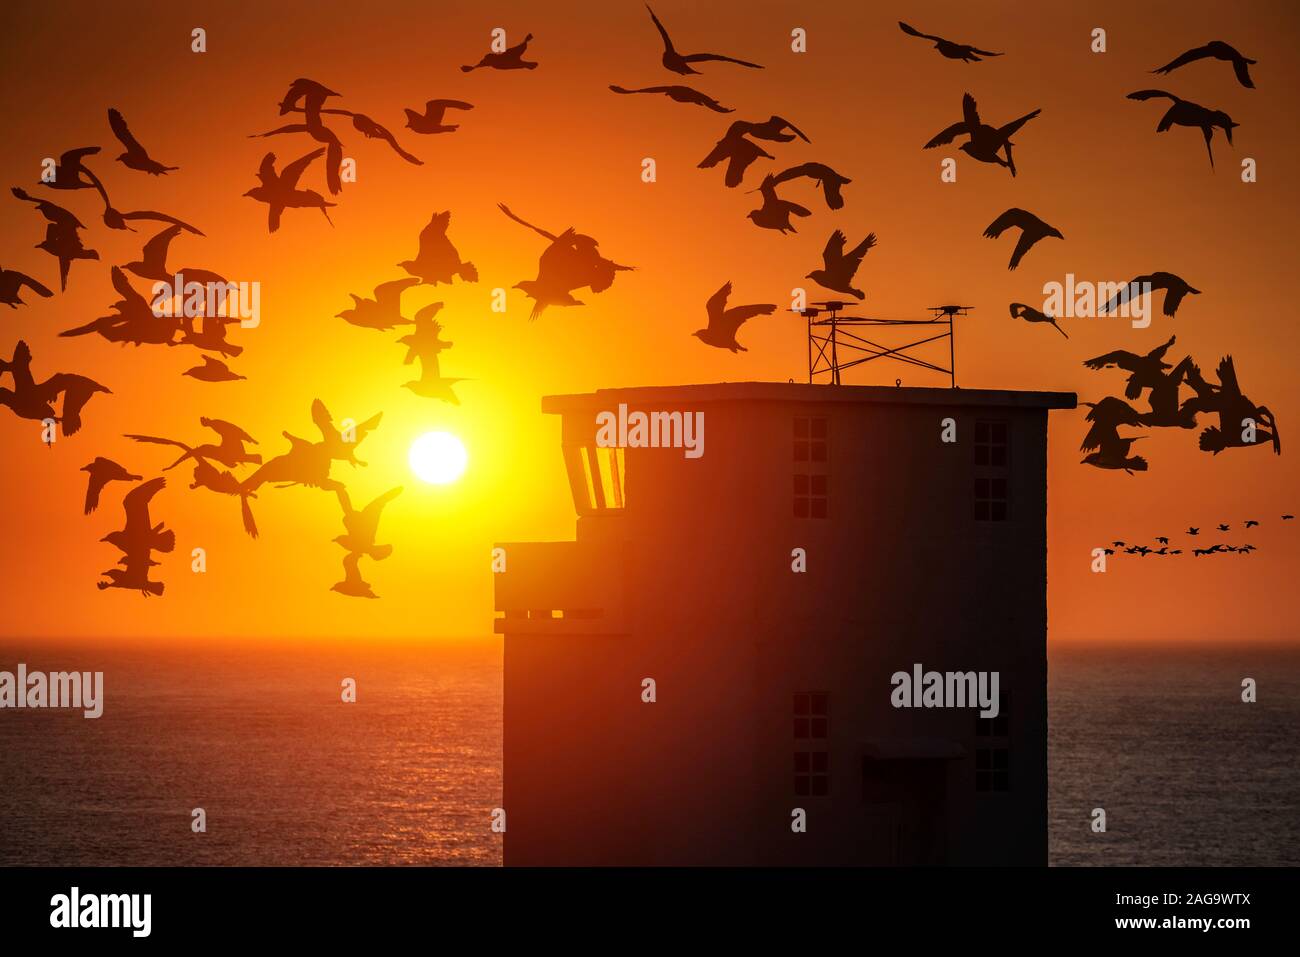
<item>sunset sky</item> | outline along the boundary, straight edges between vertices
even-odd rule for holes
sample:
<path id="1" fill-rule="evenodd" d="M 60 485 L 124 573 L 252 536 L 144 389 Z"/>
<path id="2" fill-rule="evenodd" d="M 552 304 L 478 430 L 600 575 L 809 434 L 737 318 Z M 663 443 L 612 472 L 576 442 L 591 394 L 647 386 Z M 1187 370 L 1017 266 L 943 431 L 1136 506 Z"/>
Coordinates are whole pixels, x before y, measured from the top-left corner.
<path id="1" fill-rule="evenodd" d="M 807 280 L 831 231 L 880 237 L 857 274 L 869 316 L 919 319 L 935 303 L 973 304 L 957 333 L 957 382 L 964 387 L 1075 391 L 1083 401 L 1123 392 L 1122 373 L 1086 371 L 1082 360 L 1118 348 L 1144 353 L 1177 333 L 1171 361 L 1191 353 L 1208 376 L 1231 353 L 1245 393 L 1277 414 L 1284 452 L 1231 449 L 1216 457 L 1197 450 L 1197 431 L 1151 430 L 1140 445 L 1151 471 L 1137 476 L 1079 465 L 1084 409 L 1049 416 L 1049 642 L 1295 641 L 1300 525 L 1278 519 L 1300 508 L 1295 286 L 1297 7 L 1290 3 L 1063 3 L 655 3 L 679 50 L 721 52 L 765 64 L 762 71 L 715 63 L 684 79 L 660 66 L 660 41 L 642 2 L 283 4 L 129 4 L 10 5 L 0 15 L 0 165 L 6 181 L 75 211 L 101 261 L 73 263 L 67 293 L 58 294 L 57 262 L 37 249 L 46 224 L 30 205 L 0 194 L 0 265 L 31 274 L 57 293 L 0 315 L 0 355 L 26 339 L 38 379 L 59 371 L 85 373 L 114 391 L 89 403 L 84 430 L 44 448 L 38 425 L 1 409 L 0 635 L 48 638 L 424 639 L 491 633 L 493 542 L 571 539 L 575 522 L 559 449 L 559 418 L 540 413 L 541 396 L 619 386 L 804 378 L 805 327 L 788 309 L 793 287 L 828 296 Z M 282 429 L 315 440 L 309 406 L 320 397 L 337 419 L 385 416 L 357 451 L 368 467 L 333 466 L 357 505 L 402 484 L 379 529 L 393 557 L 362 566 L 380 601 L 353 600 L 328 591 L 342 577 L 339 505 L 318 489 L 264 489 L 254 504 L 262 537 L 244 535 L 237 500 L 187 488 L 192 469 L 174 469 L 151 511 L 177 532 L 178 547 L 154 573 L 167 587 L 162 599 L 94 585 L 119 554 L 97 539 L 122 525 L 121 484 L 108 487 L 99 511 L 83 517 L 84 465 L 99 454 L 150 477 L 171 461 L 166 450 L 124 440 L 128 431 L 208 442 L 200 415 L 232 420 L 257 438 L 264 458 L 287 451 Z M 262 327 L 231 332 L 244 382 L 205 385 L 179 375 L 199 360 L 192 347 L 120 347 L 95 336 L 61 340 L 56 333 L 108 313 L 111 265 L 136 259 L 154 224 L 133 233 L 105 229 L 95 191 L 56 192 L 37 185 L 42 158 L 94 143 L 104 150 L 89 162 L 120 210 L 165 210 L 205 231 L 173 242 L 170 262 L 262 284 Z M 244 197 L 267 150 L 283 165 L 316 147 L 306 135 L 249 139 L 283 123 L 276 106 L 295 77 L 311 77 L 343 95 L 330 104 L 371 114 L 425 163 L 417 167 L 334 120 L 359 179 L 332 199 L 332 228 L 316 210 L 289 210 L 278 233 L 267 234 L 266 206 Z M 451 210 L 450 238 L 481 280 L 408 291 L 403 311 L 443 300 L 443 375 L 462 377 L 459 408 L 410 394 L 398 335 L 352 327 L 334 315 L 379 283 L 400 278 L 431 213 Z M 1117 318 L 1062 320 L 1070 338 L 1008 318 L 1010 301 L 1041 306 L 1045 281 L 1122 281 L 1156 270 L 1175 272 L 1203 292 L 1141 330 Z M 492 289 L 535 277 L 545 241 L 500 214 L 497 203 L 556 233 L 571 225 L 599 240 L 604 255 L 637 267 L 579 308 L 553 308 L 531 323 L 528 299 L 512 289 L 504 315 L 490 311 Z M 749 223 L 762 173 L 820 161 L 851 177 L 842 211 L 830 212 L 806 180 L 781 191 L 814 211 L 787 237 Z M 1252 518 L 1262 527 L 1222 538 L 1259 547 L 1250 557 L 1116 559 L 1105 576 L 1089 572 L 1090 550 L 1115 538 L 1137 541 Z M 922 150 L 929 137 L 959 119 L 967 90 L 993 126 L 1042 108 L 1014 139 L 1018 177 L 947 148 Z M 813 140 L 770 144 L 737 190 L 697 165 L 734 119 L 760 120 L 785 116 Z M 1165 104 L 1125 100 L 1126 93 L 1155 86 L 1228 114 L 1239 124 L 1231 146 L 1216 132 L 1212 172 L 1197 130 L 1154 131 Z M 469 470 L 458 484 L 433 488 L 414 479 L 405 460 L 411 440 L 434 428 L 456 432 L 469 448 Z M 778 312 L 746 323 L 737 355 L 700 344 L 706 298 L 731 279 L 734 304 L 777 302 Z M 1007 272 L 1013 236 L 984 240 L 982 230 L 1008 206 L 1024 207 L 1063 230 Z M 1240 87 L 1224 61 L 1202 60 L 1162 77 L 1148 71 L 1214 38 L 1254 58 L 1255 91 Z M 421 137 L 404 128 L 403 110 L 435 97 L 471 101 L 456 133 Z M 158 178 L 123 167 L 105 115 L 117 107 L 151 155 L 180 170 Z M 536 71 L 459 71 L 485 54 L 496 26 L 515 44 L 531 31 Z M 616 97 L 607 85 L 689 84 L 737 110 L 726 116 L 654 96 Z M 948 60 L 896 27 L 901 17 L 922 30 L 1007 54 L 975 65 Z M 877 362 L 850 375 L 853 382 L 944 386 L 943 377 Z M 957 156 L 958 182 L 940 182 L 940 161 Z M 189 571 L 191 548 L 207 549 L 207 574 Z M 190 52 L 192 28 L 207 30 L 207 53 Z M 790 51 L 793 28 L 807 30 L 808 53 Z M 1258 183 L 1242 183 L 1240 162 L 1257 160 Z M 1090 52 L 1095 27 L 1107 30 L 1108 53 Z M 657 183 L 641 181 L 644 157 L 657 160 Z M 326 192 L 319 162 L 302 184 Z"/>

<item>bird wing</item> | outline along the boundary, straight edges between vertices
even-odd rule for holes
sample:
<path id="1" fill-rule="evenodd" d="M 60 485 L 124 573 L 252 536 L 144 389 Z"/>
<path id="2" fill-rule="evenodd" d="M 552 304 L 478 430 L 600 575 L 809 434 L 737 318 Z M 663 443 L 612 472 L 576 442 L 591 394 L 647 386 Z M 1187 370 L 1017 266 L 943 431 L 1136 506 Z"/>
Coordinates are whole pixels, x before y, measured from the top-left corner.
<path id="1" fill-rule="evenodd" d="M 400 303 L 402 292 L 412 286 L 420 284 L 421 280 L 415 277 L 408 277 L 387 282 L 375 287 L 374 291 L 375 299 L 379 307 L 385 311 L 394 310 L 400 312 Z"/>
<path id="2" fill-rule="evenodd" d="M 823 251 L 823 263 L 825 269 L 832 270 L 838 263 L 844 259 L 844 249 L 846 241 L 846 235 L 840 230 L 836 230 L 830 237 Z"/>
<path id="3" fill-rule="evenodd" d="M 977 105 L 975 100 L 971 94 L 965 93 L 962 100 L 963 118 L 968 128 L 973 132 L 982 124 L 977 109 Z"/>
<path id="4" fill-rule="evenodd" d="M 944 129 L 925 144 L 924 148 L 928 149 L 951 143 L 956 137 L 964 133 L 968 133 L 970 128 L 965 120 L 956 123 Z"/>
<path id="5" fill-rule="evenodd" d="M 1238 80 L 1244 87 L 1254 89 L 1254 84 L 1248 72 L 1249 62 L 1242 55 L 1238 54 L 1232 58 L 1234 72 Z"/>
<path id="6" fill-rule="evenodd" d="M 731 281 L 727 281 L 720 289 L 707 300 L 706 307 L 710 328 L 720 327 L 727 301 L 732 291 L 733 286 Z"/>
<path id="7" fill-rule="evenodd" d="M 288 189 L 295 189 L 299 178 L 311 162 L 326 152 L 324 146 L 292 162 L 284 167 L 278 178 L 279 184 Z M 273 163 L 273 154 L 267 154 Z M 267 165 L 264 159 L 263 168 Z"/>
<path id="8" fill-rule="evenodd" d="M 1132 372 L 1141 358 L 1133 353 L 1121 350 L 1117 350 L 1109 353 L 1086 360 L 1082 363 L 1089 369 L 1098 370 L 1113 365 Z"/>
<path id="9" fill-rule="evenodd" d="M 385 506 L 403 492 L 403 487 L 399 486 L 391 489 L 373 500 L 362 510 L 362 515 L 365 521 L 373 527 L 377 526 L 379 516 Z"/>
<path id="10" fill-rule="evenodd" d="M 52 291 L 36 280 L 29 276 L 20 272 L 10 270 L 10 274 L 17 277 L 18 287 L 20 289 L 24 286 L 28 287 L 38 294 L 47 298 L 53 295 Z"/>
<path id="11" fill-rule="evenodd" d="M 311 416 L 312 420 L 319 430 L 326 441 L 337 438 L 339 434 L 334 426 L 332 416 L 322 401 L 318 398 L 313 401 L 311 408 Z"/>
<path id="12" fill-rule="evenodd" d="M 1164 91 L 1152 89 L 1147 89 L 1134 92 L 1127 95 L 1128 99 L 1143 101 L 1149 99 L 1163 97 L 1178 102 L 1179 98 L 1170 93 Z"/>
<path id="13" fill-rule="evenodd" d="M 553 234 L 534 225 L 524 220 L 516 215 L 503 203 L 499 203 L 498 206 L 507 217 L 520 224 L 538 233 L 553 243 L 557 237 Z"/>
<path id="14" fill-rule="evenodd" d="M 166 478 L 158 477 L 138 485 L 124 496 L 123 505 L 126 516 L 126 532 L 130 533 L 146 533 L 152 531 L 153 525 L 149 513 L 149 503 L 153 496 L 166 485 Z"/>
<path id="15" fill-rule="evenodd" d="M 665 28 L 648 4 L 647 9 L 661 37 L 666 52 L 676 53 L 671 40 Z"/>
<path id="16" fill-rule="evenodd" d="M 985 238 L 998 238 L 1003 231 L 1010 227 L 1014 226 L 1024 229 L 1027 224 L 1026 217 L 1031 216 L 1025 210 L 1018 208 L 1009 208 L 996 218 L 986 229 L 983 234 Z"/>
<path id="17" fill-rule="evenodd" d="M 142 255 L 144 262 L 148 263 L 153 262 L 159 264 L 164 270 L 169 246 L 172 240 L 178 235 L 182 228 L 180 225 L 174 225 L 165 229 L 150 239 L 143 248 Z"/>
<path id="18" fill-rule="evenodd" d="M 199 421 L 201 425 L 217 433 L 222 439 L 233 443 L 241 442 L 257 445 L 257 441 L 245 431 L 236 425 L 227 421 L 208 417 L 201 417 Z M 204 356 L 205 361 L 212 357 Z"/>
<path id="19" fill-rule="evenodd" d="M 847 258 L 859 263 L 869 249 L 875 247 L 877 240 L 875 232 L 867 234 L 867 237 L 847 254 Z"/>
<path id="20" fill-rule="evenodd" d="M 145 297 L 136 291 L 120 267 L 113 266 L 111 270 L 111 281 L 114 288 L 123 298 L 129 307 L 133 304 L 138 305 L 145 302 Z"/>
<path id="21" fill-rule="evenodd" d="M 382 418 L 383 413 L 381 412 L 358 424 L 355 428 L 356 444 L 358 444 L 372 431 L 377 427 Z"/>
<path id="22" fill-rule="evenodd" d="M 200 236 L 204 236 L 203 232 L 195 227 L 168 214 L 154 211 L 135 211 L 120 214 L 124 220 L 146 220 L 171 223 L 180 226 L 185 230 Z"/>
<path id="23" fill-rule="evenodd" d="M 696 62 L 728 62 L 752 68 L 763 69 L 762 65 L 755 63 L 724 55 L 705 53 L 689 54 L 681 58 L 689 63 Z"/>
<path id="24" fill-rule="evenodd" d="M 1222 387 L 1232 393 L 1240 394 L 1240 389 L 1237 377 L 1233 358 L 1229 355 L 1222 358 L 1217 368 L 1217 373 Z"/>
<path id="25" fill-rule="evenodd" d="M 719 325 L 722 330 L 728 333 L 734 338 L 735 333 L 745 321 L 753 317 L 759 315 L 771 314 L 777 307 L 773 304 L 752 304 L 728 309 L 721 318 Z"/>
<path id="26" fill-rule="evenodd" d="M 898 21 L 898 25 L 903 32 L 909 35 L 930 40 L 937 42 L 941 42 L 942 38 L 936 36 L 923 33 L 903 21 Z"/>
<path id="27" fill-rule="evenodd" d="M 116 108 L 109 108 L 108 114 L 111 127 L 114 134 L 129 152 L 138 152 L 147 155 L 147 152 L 131 133 L 123 116 Z"/>
<path id="28" fill-rule="evenodd" d="M 450 220 L 450 210 L 433 214 L 429 223 L 421 232 L 419 236 L 419 248 L 416 259 L 421 259 L 434 251 L 437 247 L 448 243 L 446 236 Z"/>
<path id="29" fill-rule="evenodd" d="M 1208 43 L 1207 45 L 1191 49 L 1183 53 L 1168 63 L 1152 72 L 1166 74 L 1182 66 L 1213 54 Z"/>

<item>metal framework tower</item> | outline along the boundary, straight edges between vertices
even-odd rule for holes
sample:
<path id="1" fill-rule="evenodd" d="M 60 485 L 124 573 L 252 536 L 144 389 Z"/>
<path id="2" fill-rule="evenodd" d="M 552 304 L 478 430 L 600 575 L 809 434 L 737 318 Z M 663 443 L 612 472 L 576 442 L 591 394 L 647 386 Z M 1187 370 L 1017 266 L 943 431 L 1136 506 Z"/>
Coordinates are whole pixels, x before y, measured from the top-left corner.
<path id="1" fill-rule="evenodd" d="M 813 302 L 799 314 L 807 320 L 808 352 L 808 380 L 811 384 L 824 374 L 830 384 L 841 385 L 841 373 L 858 365 L 878 359 L 891 359 L 950 376 L 951 387 L 956 388 L 955 371 L 955 317 L 968 315 L 971 306 L 947 305 L 928 308 L 932 315 L 929 319 L 898 320 L 846 315 L 841 314 L 847 304 L 840 301 Z M 946 331 L 893 346 L 884 345 L 866 337 L 859 330 L 869 328 L 896 329 L 916 326 L 946 327 Z M 949 366 L 945 367 L 920 357 L 914 352 L 921 347 L 945 339 L 949 341 Z M 841 358 L 842 349 L 847 357 Z"/>

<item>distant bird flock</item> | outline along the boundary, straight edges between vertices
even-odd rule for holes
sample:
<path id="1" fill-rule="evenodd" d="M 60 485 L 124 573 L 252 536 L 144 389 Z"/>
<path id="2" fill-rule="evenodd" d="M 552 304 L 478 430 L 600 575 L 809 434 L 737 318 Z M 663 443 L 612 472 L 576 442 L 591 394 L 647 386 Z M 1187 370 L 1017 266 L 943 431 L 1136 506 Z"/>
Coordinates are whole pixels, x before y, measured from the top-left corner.
<path id="1" fill-rule="evenodd" d="M 172 266 L 204 232 L 167 212 L 115 208 L 104 180 L 92 169 L 102 148 L 89 146 L 64 151 L 38 185 L 64 194 L 91 189 L 102 205 L 97 215 L 110 231 L 147 230 L 138 260 L 107 267 L 117 297 L 105 315 L 62 330 L 60 337 L 96 336 L 120 346 L 189 346 L 199 361 L 179 374 L 212 387 L 246 378 L 230 365 L 244 350 L 226 337 L 239 320 L 226 302 L 232 285 L 209 268 Z M 344 578 L 331 589 L 347 597 L 377 597 L 362 575 L 361 560 L 385 560 L 393 547 L 376 543 L 380 514 L 403 490 L 395 487 L 358 510 L 332 468 L 337 461 L 361 467 L 355 449 L 379 424 L 382 412 L 342 432 L 320 398 L 310 406 L 319 441 L 283 433 L 288 449 L 264 462 L 253 437 L 230 421 L 201 415 L 199 424 L 219 441 L 130 434 L 141 445 L 179 450 L 179 456 L 158 471 L 193 466 L 189 492 L 204 491 L 238 502 L 244 530 L 257 537 L 254 505 L 269 488 L 310 487 L 337 497 L 344 531 L 333 540 L 344 549 Z M 455 133 L 476 107 L 463 99 L 435 98 L 405 112 L 404 145 L 395 134 L 322 82 L 298 77 L 277 104 L 283 124 L 250 136 L 271 142 L 244 197 L 266 206 L 267 232 L 276 234 L 301 211 L 316 210 L 330 224 L 346 181 L 344 136 L 379 141 L 401 161 L 418 167 L 423 161 L 407 149 L 413 138 Z M 1243 395 L 1231 355 L 1219 362 L 1216 382 L 1208 382 L 1190 356 L 1173 365 L 1164 360 L 1170 341 L 1143 356 L 1120 349 L 1085 361 L 1089 369 L 1127 372 L 1125 394 L 1088 402 L 1085 465 L 1133 473 L 1148 470 L 1147 458 L 1131 453 L 1141 434 L 1119 431 L 1146 428 L 1194 429 L 1203 415 L 1218 418 L 1199 435 L 1199 448 L 1216 455 L 1226 449 L 1281 444 L 1272 412 Z M 455 386 L 466 379 L 442 375 L 442 356 L 454 344 L 442 338 L 441 301 L 423 302 L 408 318 L 402 300 L 424 287 L 479 282 L 478 268 L 457 247 L 451 210 L 434 210 L 412 241 L 413 257 L 393 266 L 406 274 L 374 276 L 372 290 L 353 292 L 334 318 L 390 337 L 420 374 L 402 386 L 419 397 L 459 405 Z M 81 469 L 88 474 L 83 511 L 94 514 L 109 486 L 124 485 L 125 525 L 101 539 L 122 552 L 118 563 L 104 572 L 98 586 L 161 596 L 165 585 L 154 579 L 155 555 L 174 551 L 177 536 L 149 512 L 168 479 L 97 456 Z M 513 285 L 531 301 L 530 320 L 552 308 L 580 306 L 636 267 L 609 257 L 596 239 L 570 226 L 543 229 L 500 203 L 499 213 L 542 239 L 536 275 Z M 797 156 L 750 182 L 759 205 L 746 215 L 753 226 L 785 236 L 814 217 L 813 205 L 841 212 L 854 181 L 823 160 Z M 20 338 L 0 364 L 0 403 L 21 418 L 57 424 L 66 437 L 79 433 L 87 404 L 113 391 L 83 375 L 59 372 L 37 381 L 31 349 Z M 922 145 L 923 150 L 955 146 L 970 159 L 1017 174 L 1013 141 L 1042 110 L 980 109 L 973 94 L 963 95 L 960 116 Z M 697 167 L 720 171 L 725 188 L 740 187 L 758 160 L 774 161 L 782 146 L 798 152 L 813 144 L 808 133 L 780 115 L 761 120 L 731 120 Z M 44 240 L 34 246 L 57 261 L 59 291 L 67 290 L 74 264 L 101 258 L 82 238 L 87 228 L 78 215 L 44 195 L 14 185 L 12 197 L 30 205 L 45 223 Z M 823 288 L 862 302 L 867 296 L 856 276 L 878 236 L 834 228 L 824 246 L 821 264 L 804 275 Z M 736 338 L 745 321 L 777 311 L 773 303 L 732 305 L 733 283 L 727 280 L 704 303 L 705 326 L 691 333 L 707 346 L 736 354 L 747 350 Z M 1134 101 L 1169 100 L 1156 132 L 1180 126 L 1201 130 L 1212 168 L 1215 130 L 1231 145 L 1236 123 L 1228 115 L 1155 88 L 1129 93 Z M 1013 206 L 995 217 L 983 233 L 990 240 L 1015 235 L 1007 267 L 1013 271 L 1043 239 L 1065 240 L 1062 230 L 1027 210 Z M 700 77 L 704 66 L 764 70 L 760 63 L 721 53 L 681 53 L 653 8 L 645 8 L 662 45 L 661 67 L 680 77 Z M 737 111 L 691 85 L 655 83 L 607 85 L 611 92 L 654 110 L 647 96 L 726 115 Z M 151 179 L 182 171 L 151 155 L 118 109 L 109 108 L 107 129 L 123 148 L 116 162 Z M 1169 271 L 1141 275 L 1098 310 L 1114 313 L 1138 290 L 1164 291 L 1163 314 L 1172 318 L 1185 298 L 1202 292 Z M 1166 75 L 1205 58 L 1229 63 L 1239 86 L 1255 89 L 1248 68 L 1256 63 L 1225 42 L 1215 41 L 1181 54 L 1152 72 Z M 194 308 L 160 310 L 135 283 L 180 284 L 178 279 L 225 291 Z M 52 298 L 54 284 L 27 271 L 0 267 L 0 302 L 15 310 L 35 297 Z M 969 66 L 1006 54 L 930 34 L 899 20 L 903 35 L 927 42 L 942 57 Z M 541 64 L 527 58 L 534 34 L 511 46 L 494 48 L 459 70 L 533 71 Z M 1027 303 L 1010 303 L 1011 318 L 1066 333 L 1055 317 Z M 1161 536 L 1158 547 L 1113 545 L 1139 557 L 1184 554 Z M 1190 549 L 1194 556 L 1253 553 L 1253 544 Z M 781 194 L 802 180 L 811 186 L 803 203 Z M 1258 423 L 1255 435 L 1243 439 L 1242 418 Z M 304 184 L 319 175 L 324 191 Z M 1147 411 L 1132 406 L 1146 392 Z"/>

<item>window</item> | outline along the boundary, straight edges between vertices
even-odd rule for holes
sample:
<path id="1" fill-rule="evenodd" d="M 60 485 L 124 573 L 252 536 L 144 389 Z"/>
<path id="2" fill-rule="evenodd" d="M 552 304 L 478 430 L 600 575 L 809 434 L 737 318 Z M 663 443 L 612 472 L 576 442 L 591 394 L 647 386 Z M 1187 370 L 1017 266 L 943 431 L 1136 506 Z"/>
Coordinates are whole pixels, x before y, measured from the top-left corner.
<path id="1" fill-rule="evenodd" d="M 828 512 L 828 476 L 827 471 L 829 455 L 828 422 L 827 417 L 809 416 L 796 416 L 793 420 L 793 437 L 792 456 L 794 465 L 793 486 L 794 517 L 801 518 L 826 519 Z"/>
<path id="2" fill-rule="evenodd" d="M 798 518 L 825 518 L 827 513 L 827 475 L 818 475 L 794 474 L 794 515 Z"/>
<path id="3" fill-rule="evenodd" d="M 1009 508 L 1008 498 L 1009 430 L 1008 422 L 1002 421 L 977 420 L 975 424 L 974 463 L 975 470 L 974 485 L 974 519 L 981 522 L 1004 522 L 1008 520 Z"/>
<path id="4" fill-rule="evenodd" d="M 983 477 L 977 476 L 974 481 L 974 516 L 977 521 L 1007 521 L 1007 479 L 1003 477 Z"/>
<path id="5" fill-rule="evenodd" d="M 579 515 L 622 509 L 625 505 L 625 449 L 621 447 L 565 446 L 564 455 L 574 501 Z"/>
<path id="6" fill-rule="evenodd" d="M 1008 424 L 1003 421 L 977 421 L 975 429 L 975 465 L 1006 469 L 1008 462 Z"/>
<path id="7" fill-rule="evenodd" d="M 796 796 L 825 796 L 829 794 L 830 784 L 828 741 L 829 735 L 829 695 L 823 692 L 796 693 L 793 697 L 793 734 L 796 746 L 794 753 L 794 790 Z"/>
<path id="8" fill-rule="evenodd" d="M 827 440 L 827 419 L 823 417 L 794 417 L 794 435 L 793 458 L 795 462 L 827 462 L 828 445 Z"/>
<path id="9" fill-rule="evenodd" d="M 975 786 L 977 792 L 1006 792 L 1010 790 L 1009 769 L 1010 733 L 1009 729 L 1010 707 L 1010 692 L 1002 692 L 999 697 L 999 712 L 995 718 L 983 718 L 976 714 L 976 774 Z"/>
<path id="10" fill-rule="evenodd" d="M 1009 792 L 1009 749 L 1004 747 L 1000 748 L 982 748 L 976 748 L 976 792 Z"/>

